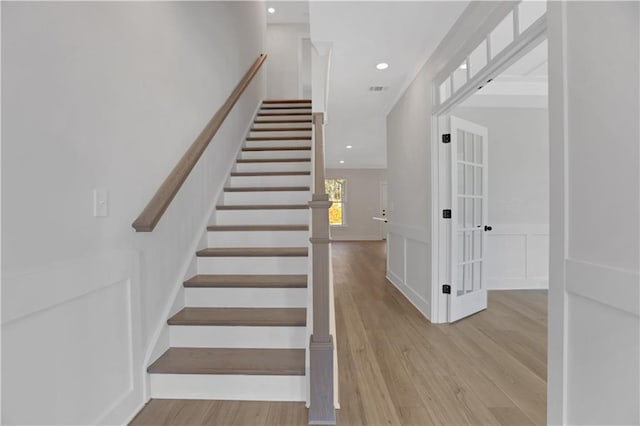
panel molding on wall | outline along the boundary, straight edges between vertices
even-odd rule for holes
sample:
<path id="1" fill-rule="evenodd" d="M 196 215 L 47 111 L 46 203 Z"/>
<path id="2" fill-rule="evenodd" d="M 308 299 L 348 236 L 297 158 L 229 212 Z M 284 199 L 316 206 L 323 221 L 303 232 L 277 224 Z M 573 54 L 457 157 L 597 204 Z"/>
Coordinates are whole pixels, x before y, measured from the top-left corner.
<path id="1" fill-rule="evenodd" d="M 493 226 L 493 230 L 486 233 L 487 239 L 487 257 L 486 261 L 487 273 L 487 289 L 491 290 L 504 289 L 541 289 L 548 288 L 549 231 L 548 225 L 540 224 L 498 224 Z"/>
<path id="2" fill-rule="evenodd" d="M 430 243 L 427 238 L 427 232 L 422 229 L 408 226 L 388 223 L 387 250 L 387 279 L 429 320 L 431 315 L 431 278 L 429 250 Z"/>
<path id="3" fill-rule="evenodd" d="M 3 345 L 2 352 L 3 399 L 2 424 L 125 424 L 145 403 L 143 378 L 139 270 L 139 255 L 136 251 L 122 250 L 56 263 L 37 270 L 18 275 L 3 277 L 2 320 Z"/>

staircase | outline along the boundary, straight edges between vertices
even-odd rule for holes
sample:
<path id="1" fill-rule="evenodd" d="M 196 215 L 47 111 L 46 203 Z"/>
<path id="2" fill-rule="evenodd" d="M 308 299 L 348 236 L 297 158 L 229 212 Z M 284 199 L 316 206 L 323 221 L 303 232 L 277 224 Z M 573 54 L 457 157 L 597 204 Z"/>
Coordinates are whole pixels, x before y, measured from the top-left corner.
<path id="1" fill-rule="evenodd" d="M 198 274 L 184 282 L 185 308 L 168 319 L 170 334 L 170 348 L 148 367 L 151 398 L 166 398 L 306 401 L 306 353 L 308 342 L 306 323 L 309 221 L 308 203 L 311 198 L 311 103 L 307 100 L 266 100 L 256 117 L 215 213 L 215 224 L 207 228 L 207 247 L 196 252 Z"/>

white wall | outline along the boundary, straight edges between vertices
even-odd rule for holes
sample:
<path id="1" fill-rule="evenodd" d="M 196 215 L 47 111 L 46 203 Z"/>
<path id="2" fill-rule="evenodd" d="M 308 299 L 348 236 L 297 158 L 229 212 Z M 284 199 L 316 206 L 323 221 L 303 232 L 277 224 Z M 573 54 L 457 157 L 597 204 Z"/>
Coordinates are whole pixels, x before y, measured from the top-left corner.
<path id="1" fill-rule="evenodd" d="M 550 169 L 551 239 L 548 382 L 548 423 L 553 424 L 576 424 L 623 425 L 640 423 L 640 133 L 639 125 L 640 109 L 640 5 L 636 2 L 549 2 Z M 584 29 L 601 27 L 605 22 L 608 31 L 589 32 Z"/>
<path id="2" fill-rule="evenodd" d="M 266 51 L 269 59 L 266 63 L 267 79 L 267 97 L 271 99 L 294 99 L 299 98 L 299 76 L 298 72 L 299 58 L 299 37 L 309 34 L 309 24 L 267 24 L 266 47 Z"/>
<path id="3" fill-rule="evenodd" d="M 548 127 L 548 110 L 540 108 L 473 108 L 459 107 L 452 110 L 452 115 L 474 122 L 488 128 L 489 135 L 488 150 L 488 223 L 493 227 L 492 231 L 485 234 L 487 238 L 487 289 L 545 288 L 548 284 L 549 170 L 548 163 L 549 140 Z"/>
<path id="4" fill-rule="evenodd" d="M 3 423 L 59 424 L 124 423 L 144 401 L 143 380 L 150 352 L 182 280 L 193 271 L 193 253 L 252 116 L 265 91 L 262 72 L 240 100 L 153 233 L 136 234 L 130 226 L 164 178 L 264 48 L 265 12 L 260 2 L 150 3 L 56 3 L 2 3 L 2 241 Z M 92 216 L 92 189 L 106 188 L 109 198 L 108 217 L 97 218 Z"/>
<path id="5" fill-rule="evenodd" d="M 344 178 L 347 182 L 347 197 L 345 217 L 346 226 L 331 226 L 331 238 L 337 240 L 381 240 L 381 222 L 372 220 L 372 216 L 380 216 L 381 212 L 380 203 L 380 183 L 386 181 L 386 169 L 348 169 L 326 169 L 326 178 Z"/>

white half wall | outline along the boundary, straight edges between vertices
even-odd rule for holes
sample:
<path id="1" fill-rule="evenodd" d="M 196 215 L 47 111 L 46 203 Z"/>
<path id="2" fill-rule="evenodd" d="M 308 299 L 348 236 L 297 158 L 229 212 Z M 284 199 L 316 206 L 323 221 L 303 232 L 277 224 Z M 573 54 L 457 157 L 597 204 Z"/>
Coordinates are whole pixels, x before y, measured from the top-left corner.
<path id="1" fill-rule="evenodd" d="M 13 344 L 3 344 L 2 423 L 64 424 L 127 423 L 147 396 L 139 384 L 146 376 L 144 359 L 149 357 L 184 277 L 195 272 L 194 252 L 202 238 L 216 198 L 235 159 L 253 115 L 264 94 L 264 72 L 259 73 L 234 108 L 152 233 L 134 233 L 131 224 L 168 174 L 264 48 L 265 10 L 261 2 L 82 2 L 2 3 L 2 336 Z M 95 261 L 96 267 L 85 269 L 86 259 L 101 259 L 113 252 L 133 252 L 140 265 L 137 271 L 122 272 L 125 262 Z M 102 189 L 107 195 L 107 217 L 93 216 L 93 189 Z M 5 314 L 30 303 L 38 307 L 5 317 Z M 65 274 L 52 275 L 63 264 Z M 138 290 L 140 307 L 132 294 Z M 140 329 L 131 336 L 131 327 Z"/>
<path id="2" fill-rule="evenodd" d="M 300 38 L 309 35 L 309 24 L 268 24 L 266 34 L 266 52 L 269 58 L 265 64 L 267 75 L 267 99 L 299 99 L 300 72 L 309 73 L 309 77 L 304 79 L 303 84 L 310 84 L 310 63 L 310 59 L 300 55 L 299 48 Z"/>
<path id="3" fill-rule="evenodd" d="M 330 226 L 331 238 L 335 240 L 382 240 L 381 222 L 371 219 L 375 216 L 380 216 L 381 212 L 380 201 L 380 184 L 386 181 L 386 169 L 343 169 L 326 169 L 326 179 L 346 179 L 346 188 L 345 226 Z"/>

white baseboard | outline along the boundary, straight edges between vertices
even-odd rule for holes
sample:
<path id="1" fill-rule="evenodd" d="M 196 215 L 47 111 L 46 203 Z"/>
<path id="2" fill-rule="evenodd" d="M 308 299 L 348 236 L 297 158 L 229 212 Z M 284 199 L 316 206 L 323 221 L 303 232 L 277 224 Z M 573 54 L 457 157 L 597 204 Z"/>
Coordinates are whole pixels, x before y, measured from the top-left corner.
<path id="1" fill-rule="evenodd" d="M 507 278 L 487 278 L 487 290 L 514 290 L 537 289 L 548 289 L 548 279 L 541 278 L 539 279 L 525 279 L 515 278 L 511 279 Z"/>
<path id="2" fill-rule="evenodd" d="M 388 271 L 386 276 L 387 280 L 393 284 L 407 299 L 412 305 L 416 307 L 421 314 L 427 319 L 430 320 L 430 307 L 429 303 L 425 300 L 411 288 L 402 282 L 402 280 L 396 275 L 389 271 Z"/>

